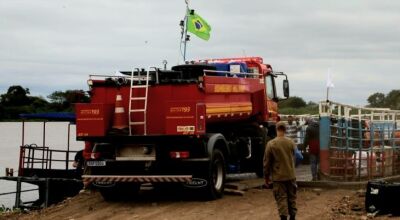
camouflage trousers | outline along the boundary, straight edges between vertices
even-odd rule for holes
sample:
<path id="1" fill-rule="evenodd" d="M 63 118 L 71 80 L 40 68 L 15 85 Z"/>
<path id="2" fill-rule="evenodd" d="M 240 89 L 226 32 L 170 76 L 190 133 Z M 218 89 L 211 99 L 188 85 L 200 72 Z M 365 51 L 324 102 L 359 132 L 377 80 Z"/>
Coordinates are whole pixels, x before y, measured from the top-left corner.
<path id="1" fill-rule="evenodd" d="M 290 180 L 288 181 L 274 181 L 273 184 L 273 191 L 275 199 L 276 200 L 278 209 L 279 215 L 284 216 L 295 216 L 297 212 L 296 204 L 296 200 L 297 188 L 296 180 Z"/>

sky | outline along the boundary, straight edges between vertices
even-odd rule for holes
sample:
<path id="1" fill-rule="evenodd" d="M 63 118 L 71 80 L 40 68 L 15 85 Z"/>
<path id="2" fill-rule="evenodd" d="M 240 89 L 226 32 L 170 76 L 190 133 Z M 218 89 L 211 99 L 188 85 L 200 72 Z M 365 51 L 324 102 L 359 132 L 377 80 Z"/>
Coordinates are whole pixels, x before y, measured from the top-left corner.
<path id="1" fill-rule="evenodd" d="M 259 0 L 246 1 L 240 0 L 190 0 L 190 6 L 212 26 L 211 37 L 208 42 L 192 36 L 187 51 L 189 59 L 258 56 L 264 57 L 264 62 L 272 65 L 275 71 L 283 71 L 289 76 L 291 95 L 301 97 L 307 101 L 318 101 L 326 99 L 326 85 L 327 73 L 330 68 L 335 87 L 330 90 L 330 99 L 342 103 L 356 105 L 365 105 L 369 95 L 378 92 L 387 93 L 394 89 L 400 89 L 400 75 L 397 71 L 400 67 L 400 1 L 375 1 L 371 0 L 331 1 L 293 0 L 281 1 Z M 21 85 L 30 89 L 32 95 L 45 97 L 55 90 L 80 89 L 88 90 L 86 83 L 89 74 L 113 74 L 118 70 L 130 70 L 135 67 L 162 66 L 162 61 L 167 59 L 169 68 L 183 61 L 179 51 L 180 34 L 179 21 L 185 16 L 185 0 L 152 1 L 141 0 L 0 0 L 0 94 L 5 93 L 10 85 Z"/>

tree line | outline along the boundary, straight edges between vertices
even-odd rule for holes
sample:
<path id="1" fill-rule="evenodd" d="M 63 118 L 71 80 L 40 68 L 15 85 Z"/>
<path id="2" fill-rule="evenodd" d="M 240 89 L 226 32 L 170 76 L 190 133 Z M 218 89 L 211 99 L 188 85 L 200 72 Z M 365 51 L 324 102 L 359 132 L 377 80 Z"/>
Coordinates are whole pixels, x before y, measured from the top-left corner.
<path id="1" fill-rule="evenodd" d="M 77 90 L 55 91 L 49 95 L 45 98 L 40 96 L 31 96 L 29 88 L 25 88 L 19 85 L 14 85 L 9 87 L 6 93 L 0 95 L 0 120 L 13 120 L 18 119 L 20 114 L 25 113 L 32 113 L 55 112 L 73 112 L 73 103 L 84 102 L 89 102 L 90 98 L 86 92 L 82 90 Z"/>
<path id="2" fill-rule="evenodd" d="M 389 108 L 395 110 L 400 110 L 400 90 L 392 90 L 387 94 L 386 94 L 378 92 L 373 94 L 369 96 L 367 100 L 369 104 L 368 107 L 377 108 Z"/>
<path id="3" fill-rule="evenodd" d="M 294 115 L 309 114 L 313 115 L 314 114 L 318 114 L 318 104 L 312 101 L 306 102 L 303 98 L 295 96 L 292 96 L 287 99 L 279 102 L 278 103 L 279 113 L 281 114 L 290 115 Z"/>
<path id="4" fill-rule="evenodd" d="M 301 97 L 293 96 L 287 99 L 282 101 L 278 104 L 280 113 L 289 115 L 291 114 L 295 115 L 304 114 L 318 114 L 318 104 L 314 102 L 310 102 L 306 103 Z M 400 90 L 391 90 L 388 94 L 384 95 L 386 94 L 380 92 L 374 93 L 367 98 L 368 103 L 367 107 L 376 108 L 389 108 L 393 110 L 400 110 Z"/>

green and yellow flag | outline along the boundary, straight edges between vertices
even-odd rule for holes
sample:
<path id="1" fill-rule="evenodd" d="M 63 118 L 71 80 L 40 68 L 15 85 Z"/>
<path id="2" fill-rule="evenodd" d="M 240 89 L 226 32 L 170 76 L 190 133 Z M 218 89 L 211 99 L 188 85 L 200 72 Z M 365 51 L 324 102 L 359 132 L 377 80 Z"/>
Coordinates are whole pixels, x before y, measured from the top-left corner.
<path id="1" fill-rule="evenodd" d="M 208 41 L 210 37 L 211 26 L 202 18 L 192 10 L 189 12 L 187 23 L 187 30 L 202 39 Z"/>

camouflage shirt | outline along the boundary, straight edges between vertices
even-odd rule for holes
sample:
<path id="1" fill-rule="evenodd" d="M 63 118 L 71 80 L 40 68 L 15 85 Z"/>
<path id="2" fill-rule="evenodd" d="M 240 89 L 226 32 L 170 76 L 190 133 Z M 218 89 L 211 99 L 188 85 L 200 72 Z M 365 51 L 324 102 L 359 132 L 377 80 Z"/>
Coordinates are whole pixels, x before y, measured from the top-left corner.
<path id="1" fill-rule="evenodd" d="M 272 140 L 268 142 L 265 152 L 264 157 L 264 174 L 267 178 L 272 174 L 272 181 L 283 181 L 292 180 L 296 179 L 295 173 L 294 156 L 294 151 L 296 147 L 295 143 L 290 139 L 286 137 L 277 137 Z"/>

